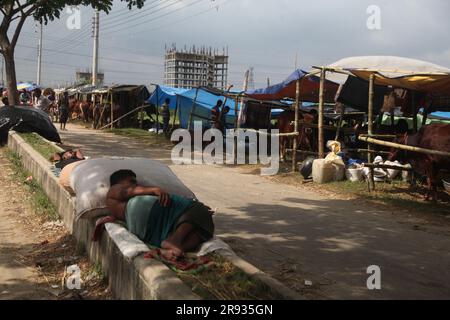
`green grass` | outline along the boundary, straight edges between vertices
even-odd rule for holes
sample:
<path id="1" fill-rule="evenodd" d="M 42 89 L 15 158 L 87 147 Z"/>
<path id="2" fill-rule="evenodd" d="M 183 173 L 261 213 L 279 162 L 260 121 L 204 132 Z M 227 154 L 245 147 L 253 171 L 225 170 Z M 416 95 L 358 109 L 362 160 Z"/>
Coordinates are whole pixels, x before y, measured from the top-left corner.
<path id="1" fill-rule="evenodd" d="M 105 130 L 105 132 L 112 133 L 116 135 L 128 137 L 153 146 L 164 147 L 171 147 L 172 145 L 168 138 L 164 134 L 160 134 L 152 133 L 146 130 L 135 128 L 119 128 L 121 129 Z"/>
<path id="2" fill-rule="evenodd" d="M 40 136 L 34 133 L 20 133 L 19 135 L 31 146 L 46 159 L 49 160 L 50 157 L 55 153 L 60 152 L 60 150 L 53 145 L 54 144 L 49 143 L 41 138 Z"/>
<path id="3" fill-rule="evenodd" d="M 37 214 L 46 220 L 51 221 L 58 220 L 59 216 L 56 208 L 51 202 L 45 192 L 35 179 L 27 181 L 27 177 L 30 177 L 31 175 L 23 166 L 21 161 L 21 157 L 17 154 L 9 150 L 8 149 L 5 153 L 10 162 L 12 163 L 15 177 L 19 182 L 23 183 L 27 190 L 31 195 L 30 199 L 30 203 L 32 207 L 36 214 Z"/>
<path id="4" fill-rule="evenodd" d="M 244 272 L 222 257 L 216 254 L 212 254 L 211 258 L 214 263 L 213 266 L 194 274 L 177 273 L 179 278 L 192 288 L 193 292 L 197 294 L 204 299 L 211 300 L 268 300 L 283 299 L 280 295 L 274 292 L 267 285 Z"/>

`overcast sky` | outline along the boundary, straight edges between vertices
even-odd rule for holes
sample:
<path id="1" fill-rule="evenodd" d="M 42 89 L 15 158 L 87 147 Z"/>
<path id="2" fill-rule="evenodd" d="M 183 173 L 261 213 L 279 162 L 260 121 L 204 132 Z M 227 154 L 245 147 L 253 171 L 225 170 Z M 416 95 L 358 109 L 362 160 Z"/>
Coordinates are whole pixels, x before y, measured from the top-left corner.
<path id="1" fill-rule="evenodd" d="M 180 48 L 193 45 L 220 48 L 228 46 L 230 61 L 229 82 L 241 89 L 245 70 L 254 67 L 255 87 L 264 87 L 269 77 L 272 84 L 283 80 L 294 70 L 296 54 L 299 67 L 309 70 L 312 65 L 326 65 L 345 57 L 365 55 L 395 55 L 419 59 L 450 67 L 450 2 L 446 0 L 318 0 L 310 1 L 292 0 L 147 0 L 144 8 L 128 11 L 123 2 L 116 0 L 109 15 L 102 13 L 100 21 L 100 70 L 105 71 L 105 83 L 134 83 L 138 84 L 163 83 L 164 46 L 174 43 Z M 70 30 L 66 27 L 67 13 L 63 13 L 59 21 L 50 22 L 44 29 L 44 44 L 42 80 L 44 84 L 53 86 L 73 81 L 76 70 L 90 69 L 92 62 L 92 8 L 81 8 L 81 30 Z M 33 21 L 29 21 L 25 27 L 16 50 L 16 64 L 19 81 L 36 81 L 37 29 Z M 381 11 L 381 30 L 369 30 L 366 25 L 369 15 L 366 11 L 370 5 L 377 5 Z"/>

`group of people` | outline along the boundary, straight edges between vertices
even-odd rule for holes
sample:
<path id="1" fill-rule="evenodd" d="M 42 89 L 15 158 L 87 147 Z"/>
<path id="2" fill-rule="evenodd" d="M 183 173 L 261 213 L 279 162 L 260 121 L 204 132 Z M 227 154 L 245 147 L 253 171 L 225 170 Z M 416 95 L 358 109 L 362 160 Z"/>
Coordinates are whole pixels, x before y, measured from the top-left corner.
<path id="1" fill-rule="evenodd" d="M 57 102 L 53 91 L 49 90 L 45 95 L 40 88 L 36 88 L 30 93 L 25 89 L 19 90 L 19 101 L 21 106 L 27 106 L 36 108 L 45 112 L 51 116 L 59 119 L 60 125 L 60 130 L 66 130 L 66 125 L 70 114 L 68 93 L 64 91 L 62 99 Z M 9 106 L 8 92 L 5 89 L 2 93 L 1 102 L 1 106 Z"/>

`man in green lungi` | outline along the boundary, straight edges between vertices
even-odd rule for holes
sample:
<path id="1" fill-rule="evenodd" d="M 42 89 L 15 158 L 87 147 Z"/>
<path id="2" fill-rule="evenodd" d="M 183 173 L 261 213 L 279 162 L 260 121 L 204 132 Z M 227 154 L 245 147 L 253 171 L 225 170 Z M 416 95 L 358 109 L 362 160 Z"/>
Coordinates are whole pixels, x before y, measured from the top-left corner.
<path id="1" fill-rule="evenodd" d="M 176 258 L 181 257 L 187 252 L 196 250 L 200 245 L 213 237 L 214 227 L 210 208 L 195 200 L 175 195 L 170 195 L 158 187 L 142 186 L 137 184 L 136 174 L 130 170 L 120 170 L 113 173 L 110 177 L 110 188 L 107 195 L 107 205 L 112 214 L 116 218 L 126 222 L 127 229 L 141 240 L 151 245 L 162 248 L 162 253 L 168 258 Z"/>

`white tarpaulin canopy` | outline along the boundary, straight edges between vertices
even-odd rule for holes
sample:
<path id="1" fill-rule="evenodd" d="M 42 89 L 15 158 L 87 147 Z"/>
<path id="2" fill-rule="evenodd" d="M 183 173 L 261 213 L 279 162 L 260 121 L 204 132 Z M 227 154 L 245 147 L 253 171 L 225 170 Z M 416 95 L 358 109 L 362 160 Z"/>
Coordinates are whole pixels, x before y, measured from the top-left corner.
<path id="1" fill-rule="evenodd" d="M 445 94 L 450 94 L 450 69 L 439 65 L 419 60 L 401 57 L 391 56 L 361 56 L 359 57 L 351 57 L 342 59 L 327 66 L 326 68 L 346 73 L 347 74 L 337 73 L 331 71 L 327 72 L 327 79 L 341 84 L 345 83 L 347 77 L 351 74 L 368 81 L 371 74 L 375 74 L 375 84 L 390 86 L 420 91 L 424 91 Z"/>

